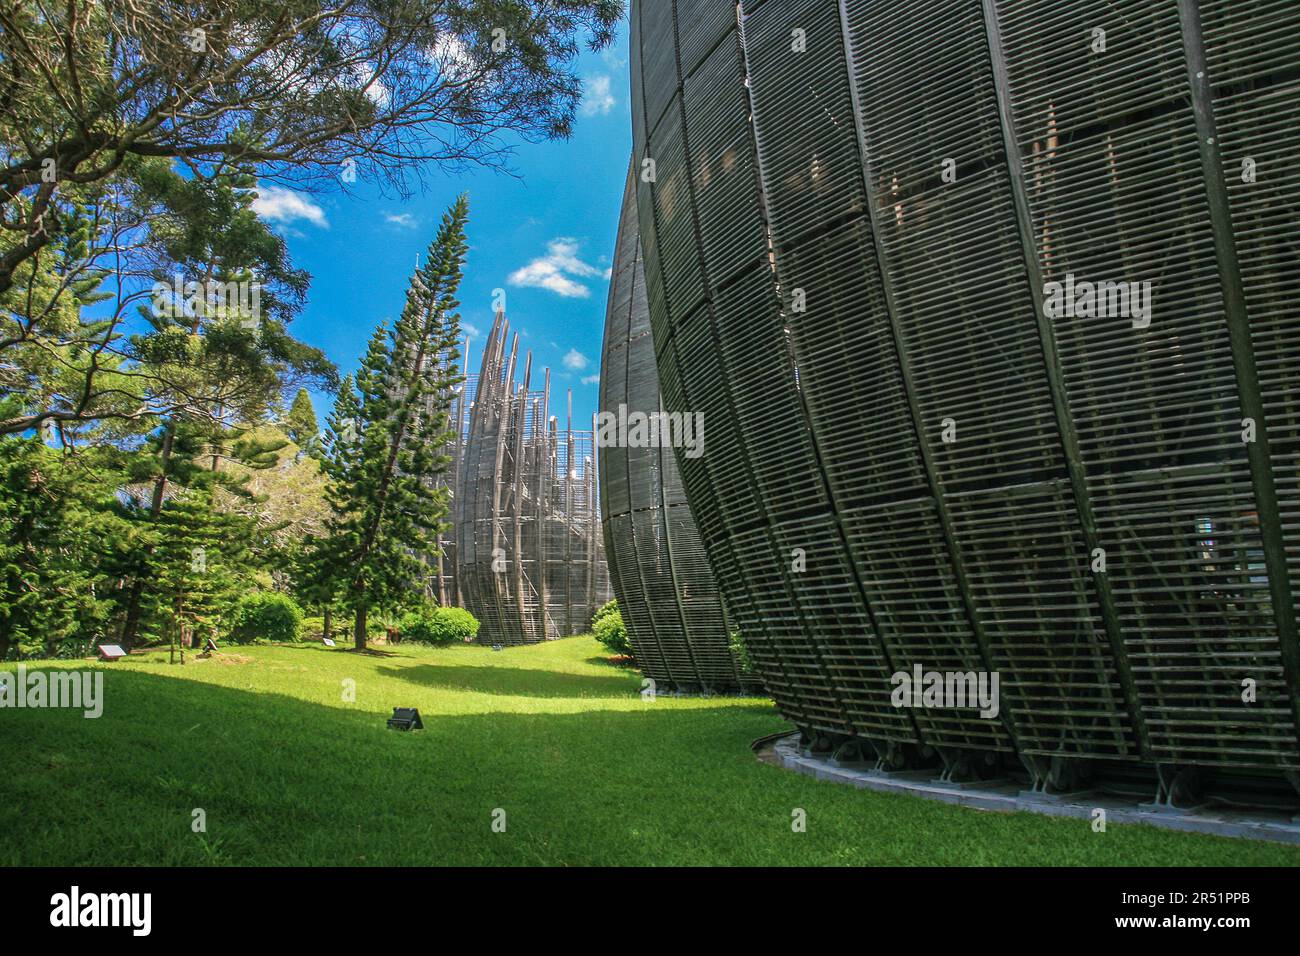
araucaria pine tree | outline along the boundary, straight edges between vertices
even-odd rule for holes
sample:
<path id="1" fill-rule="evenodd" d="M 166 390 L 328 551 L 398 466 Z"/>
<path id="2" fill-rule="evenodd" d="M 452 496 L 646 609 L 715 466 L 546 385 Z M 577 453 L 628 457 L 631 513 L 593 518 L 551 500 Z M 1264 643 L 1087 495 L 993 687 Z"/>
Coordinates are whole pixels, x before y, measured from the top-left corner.
<path id="1" fill-rule="evenodd" d="M 366 646 L 368 616 L 371 609 L 399 610 L 421 600 L 426 569 L 422 557 L 436 552 L 448 507 L 447 494 L 436 480 L 451 462 L 443 451 L 452 439 L 450 412 L 454 386 L 460 381 L 457 346 L 460 330 L 457 295 L 466 249 L 467 198 L 462 195 L 444 216 L 423 266 L 413 274 L 402 315 L 390 330 L 384 323 L 375 331 L 354 381 L 345 380 L 328 424 L 325 469 L 333 480 L 330 495 L 331 516 L 325 537 L 317 544 L 315 564 L 333 579 L 339 598 L 354 612 L 354 639 L 357 650 Z"/>
<path id="2" fill-rule="evenodd" d="M 313 457 L 317 456 L 319 446 L 318 425 L 314 409 L 307 388 L 300 388 L 293 401 L 285 420 L 285 427 L 290 439 L 299 447 L 299 454 Z"/>

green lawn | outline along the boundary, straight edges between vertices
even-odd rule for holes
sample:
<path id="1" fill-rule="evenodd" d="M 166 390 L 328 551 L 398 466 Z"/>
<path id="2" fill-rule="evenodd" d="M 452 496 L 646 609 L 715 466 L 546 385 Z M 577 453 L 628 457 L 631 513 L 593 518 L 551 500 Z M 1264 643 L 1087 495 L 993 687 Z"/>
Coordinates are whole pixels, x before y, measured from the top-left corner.
<path id="1" fill-rule="evenodd" d="M 1094 834 L 1088 822 L 982 812 L 824 783 L 755 761 L 749 742 L 784 726 L 769 702 L 751 699 L 640 699 L 638 674 L 610 667 L 590 637 L 501 651 L 465 646 L 437 650 L 405 647 L 366 656 L 314 644 L 229 649 L 213 659 L 169 667 L 162 652 L 106 666 L 104 714 L 97 721 L 59 710 L 0 709 L 0 865 L 245 864 L 429 865 L 434 864 L 990 864 L 1297 865 L 1300 849 L 1121 825 Z M 427 729 L 407 734 L 386 730 L 384 720 L 397 705 L 420 707 Z M 791 832 L 792 809 L 807 811 L 807 832 Z M 191 832 L 193 809 L 206 811 L 207 834 Z M 506 811 L 506 832 L 491 829 L 494 809 Z M 342 682 L 355 680 L 356 703 L 343 702 Z"/>

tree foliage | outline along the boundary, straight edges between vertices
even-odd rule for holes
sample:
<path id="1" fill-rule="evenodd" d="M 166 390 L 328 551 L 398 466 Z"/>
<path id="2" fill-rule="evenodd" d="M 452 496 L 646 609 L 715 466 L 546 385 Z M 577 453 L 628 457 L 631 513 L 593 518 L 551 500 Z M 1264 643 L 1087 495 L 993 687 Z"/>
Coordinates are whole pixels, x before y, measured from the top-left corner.
<path id="1" fill-rule="evenodd" d="M 0 293 L 12 285 L 16 268 L 61 236 L 68 187 L 95 185 L 135 158 L 176 158 L 199 180 L 228 166 L 258 165 L 269 175 L 308 181 L 369 176 L 404 187 L 406 173 L 421 164 L 503 163 L 506 150 L 499 135 L 506 131 L 529 138 L 567 136 L 582 89 L 572 67 L 583 34 L 595 48 L 609 42 L 623 6 L 618 0 L 316 0 L 116 0 L 64 5 L 5 0 L 0 5 L 0 134 L 0 222 L 8 238 L 0 252 Z"/>
<path id="2" fill-rule="evenodd" d="M 254 179 L 248 171 L 225 171 L 209 181 L 192 181 L 156 162 L 132 164 L 130 172 L 96 187 L 76 213 L 77 231 L 25 265 L 23 285 L 0 296 L 0 381 L 9 386 L 10 398 L 0 410 L 0 434 L 12 434 L 52 425 L 66 433 L 107 424 L 126 431 L 173 415 L 207 419 L 216 426 L 236 419 L 257 420 L 292 383 L 334 385 L 337 373 L 321 352 L 294 339 L 288 327 L 303 302 L 310 277 L 291 265 L 285 245 L 254 212 Z"/>
<path id="3" fill-rule="evenodd" d="M 257 214 L 259 190 L 288 182 L 307 189 L 370 179 L 405 193 L 415 170 L 477 163 L 508 168 L 506 132 L 526 140 L 567 136 L 582 89 L 573 67 L 583 39 L 596 49 L 609 42 L 623 6 L 618 0 L 196 0 L 115 0 L 65 5 L 0 0 L 0 655 L 79 653 L 110 637 L 131 644 L 230 631 L 241 595 L 271 589 L 291 591 L 326 613 L 340 600 L 357 613 L 362 643 L 370 608 L 394 614 L 422 592 L 423 556 L 433 552 L 447 501 L 435 478 L 445 466 L 459 318 L 455 298 L 465 252 L 465 199 L 449 211 L 393 327 L 379 329 L 357 375 L 344 383 L 323 436 L 307 389 L 335 392 L 338 373 L 321 351 L 297 339 L 291 329 L 306 300 L 310 276 L 293 265 L 285 242 Z"/>
<path id="4" fill-rule="evenodd" d="M 288 438 L 297 445 L 298 449 L 304 454 L 315 456 L 319 448 L 319 425 L 310 396 L 306 388 L 300 388 L 295 396 L 285 420 L 285 428 Z"/>
<path id="5" fill-rule="evenodd" d="M 325 467 L 333 482 L 330 492 L 331 518 L 315 554 L 316 580 L 327 579 L 355 614 L 354 638 L 358 648 L 364 648 L 370 607 L 402 608 L 422 593 L 426 569 L 421 556 L 436 552 L 447 508 L 447 492 L 436 480 L 451 461 L 442 451 L 452 439 L 450 409 L 454 386 L 460 381 L 455 362 L 460 331 L 457 295 L 466 248 L 467 197 L 461 196 L 445 215 L 421 268 L 412 276 L 404 310 L 391 330 L 382 323 L 374 333 L 355 380 L 345 379 L 330 419 Z"/>
<path id="6" fill-rule="evenodd" d="M 81 456 L 71 462 L 35 438 L 0 440 L 0 660 L 12 654 L 57 656 L 66 644 L 91 645 L 104 636 L 113 607 L 111 596 L 116 568 L 113 544 L 123 542 L 127 528 L 112 506 L 107 476 L 112 474 L 111 462 L 100 456 Z"/>

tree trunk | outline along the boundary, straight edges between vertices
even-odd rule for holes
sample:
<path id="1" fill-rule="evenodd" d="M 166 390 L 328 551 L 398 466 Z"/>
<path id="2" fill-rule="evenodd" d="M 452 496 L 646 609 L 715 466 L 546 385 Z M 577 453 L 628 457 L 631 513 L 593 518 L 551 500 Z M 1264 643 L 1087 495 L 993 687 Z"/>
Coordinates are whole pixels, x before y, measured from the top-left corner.
<path id="1" fill-rule="evenodd" d="M 354 645 L 357 650 L 366 650 L 367 627 L 368 607 L 363 604 L 357 606 L 355 613 Z"/>
<path id="2" fill-rule="evenodd" d="M 332 609 L 330 604 L 326 603 L 323 607 L 323 638 L 327 639 L 331 638 Z"/>
<path id="3" fill-rule="evenodd" d="M 220 457 L 224 449 L 219 436 L 219 430 L 214 437 L 212 442 L 211 465 L 211 471 L 215 473 L 219 470 Z M 219 404 L 216 411 L 216 419 L 217 423 L 216 428 L 219 429 L 224 420 L 224 407 Z"/>
<path id="4" fill-rule="evenodd" d="M 140 609 L 143 587 L 143 581 L 141 576 L 137 575 L 131 583 L 120 642 L 125 650 L 130 650 L 137 633 L 139 625 Z"/>

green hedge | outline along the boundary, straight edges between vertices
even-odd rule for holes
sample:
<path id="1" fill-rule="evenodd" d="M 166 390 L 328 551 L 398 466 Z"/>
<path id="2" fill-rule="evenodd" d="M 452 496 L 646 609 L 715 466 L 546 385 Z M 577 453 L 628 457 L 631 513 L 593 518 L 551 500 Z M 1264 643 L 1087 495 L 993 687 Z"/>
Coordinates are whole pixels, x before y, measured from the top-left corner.
<path id="1" fill-rule="evenodd" d="M 472 640 L 478 633 L 480 622 L 467 610 L 455 607 L 436 607 L 407 612 L 398 623 L 398 630 L 401 640 L 427 644 L 447 644 Z"/>
<path id="2" fill-rule="evenodd" d="M 238 643 L 249 643 L 258 639 L 274 641 L 298 641 L 301 632 L 304 615 L 298 604 L 289 596 L 274 592 L 253 592 L 242 597 L 234 609 L 231 639 Z"/>

